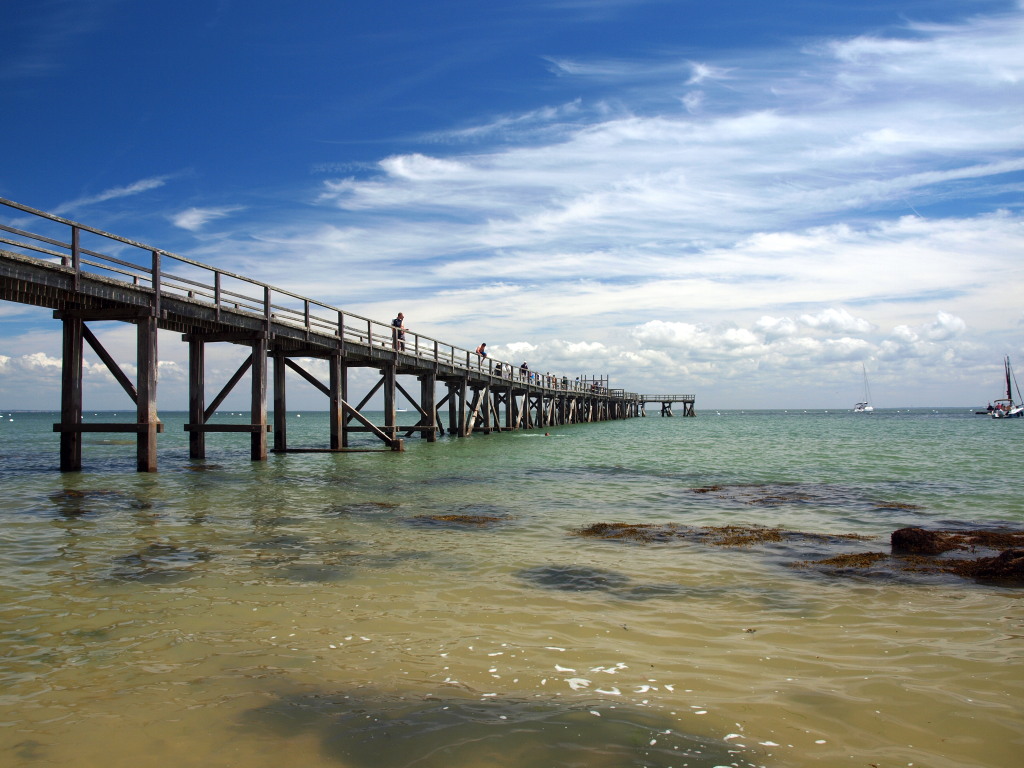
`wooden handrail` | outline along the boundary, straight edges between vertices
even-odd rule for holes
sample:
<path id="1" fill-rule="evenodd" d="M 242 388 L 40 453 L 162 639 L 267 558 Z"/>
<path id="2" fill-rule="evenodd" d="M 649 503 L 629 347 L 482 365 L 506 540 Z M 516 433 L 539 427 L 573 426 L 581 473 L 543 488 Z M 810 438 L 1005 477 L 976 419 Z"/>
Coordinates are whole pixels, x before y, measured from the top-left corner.
<path id="1" fill-rule="evenodd" d="M 62 261 L 63 265 L 74 270 L 74 282 L 77 290 L 85 267 L 131 278 L 134 285 L 148 284 L 153 292 L 152 302 L 157 309 L 162 295 L 181 293 L 196 301 L 214 307 L 218 318 L 222 309 L 248 311 L 261 317 L 268 324 L 278 320 L 314 332 L 334 335 L 341 340 L 357 340 L 368 345 L 392 348 L 398 353 L 480 372 L 498 379 L 518 380 L 540 388 L 591 394 L 611 395 L 608 389 L 592 390 L 589 382 L 573 381 L 549 373 L 531 372 L 525 374 L 509 362 L 476 356 L 475 352 L 411 331 L 406 331 L 401 350 L 397 349 L 391 324 L 352 314 L 329 304 L 161 249 L 0 197 L 1 206 L 71 228 L 69 243 L 19 227 L 0 224 L 0 230 L 15 236 L 0 238 L 0 243 L 22 250 L 21 255 L 38 259 L 32 253 L 41 253 Z M 82 232 L 127 247 L 139 255 L 139 263 L 81 246 Z M 183 264 L 201 271 L 195 279 L 166 270 L 169 264 Z M 224 287 L 224 277 L 252 287 L 252 293 L 238 285 L 234 291 Z M 203 273 L 212 275 L 212 283 L 202 282 Z M 320 317 L 318 309 L 330 313 L 331 317 Z M 291 307 L 289 300 L 294 300 L 301 308 Z M 56 249 L 51 250 L 34 243 L 41 243 Z M 654 400 L 662 396 L 642 396 Z"/>

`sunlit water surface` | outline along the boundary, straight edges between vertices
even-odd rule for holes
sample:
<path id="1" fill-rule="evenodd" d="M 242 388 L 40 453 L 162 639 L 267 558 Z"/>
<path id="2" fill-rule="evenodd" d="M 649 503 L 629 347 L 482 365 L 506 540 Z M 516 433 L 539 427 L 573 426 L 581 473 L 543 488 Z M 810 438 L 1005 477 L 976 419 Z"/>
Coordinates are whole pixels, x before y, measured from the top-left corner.
<path id="1" fill-rule="evenodd" d="M 0 423 L 1 763 L 6 766 L 335 766 L 339 768 L 605 766 L 904 766 L 1002 768 L 1017 765 L 1024 733 L 1021 590 L 935 575 L 827 574 L 791 564 L 846 551 L 888 551 L 888 534 L 899 527 L 1024 526 L 1020 457 L 1024 423 L 999 423 L 963 410 L 850 413 L 706 412 L 693 419 L 655 417 L 426 443 L 412 438 L 405 453 L 275 454 L 265 463 L 250 463 L 245 437 L 214 435 L 206 461 L 189 461 L 182 414 L 165 414 L 158 474 L 135 473 L 133 445 L 117 435 L 86 434 L 84 472 L 59 474 L 53 414 L 4 413 Z M 766 525 L 819 533 L 854 533 L 875 538 L 839 544 L 787 543 L 733 548 L 688 542 L 637 544 L 582 538 L 572 532 L 597 522 Z M 325 414 L 292 414 L 288 441 L 295 447 L 327 444 Z M 483 516 L 481 525 L 429 519 L 441 515 Z"/>

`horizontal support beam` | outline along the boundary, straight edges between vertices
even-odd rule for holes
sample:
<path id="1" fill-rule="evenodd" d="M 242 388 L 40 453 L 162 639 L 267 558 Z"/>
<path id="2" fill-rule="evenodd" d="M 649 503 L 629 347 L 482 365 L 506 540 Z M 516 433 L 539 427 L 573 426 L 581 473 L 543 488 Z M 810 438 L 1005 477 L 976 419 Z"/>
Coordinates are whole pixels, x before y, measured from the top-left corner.
<path id="1" fill-rule="evenodd" d="M 347 447 L 343 448 L 298 448 L 272 449 L 271 453 L 363 453 L 370 452 L 391 453 L 395 452 L 390 448 L 352 448 Z"/>
<path id="2" fill-rule="evenodd" d="M 52 428 L 54 433 L 83 433 L 87 432 L 134 433 L 147 432 L 152 425 L 144 423 L 90 423 L 68 424 L 55 423 Z M 164 425 L 161 421 L 155 424 L 157 433 L 164 433 Z"/>
<path id="3" fill-rule="evenodd" d="M 272 425 L 267 424 L 185 424 L 183 428 L 185 432 L 203 432 L 201 433 L 214 432 L 247 433 L 259 432 L 265 429 L 268 433 L 272 431 Z"/>
<path id="4" fill-rule="evenodd" d="M 148 307 L 139 306 L 137 307 L 81 309 L 71 308 L 53 311 L 53 318 L 61 320 L 68 318 L 98 321 L 106 320 L 117 321 L 129 321 L 158 315 Z M 160 316 L 165 318 L 166 314 Z"/>
<path id="5" fill-rule="evenodd" d="M 240 331 L 230 331 L 232 332 L 198 333 L 190 333 L 182 335 L 182 340 L 186 342 L 193 341 L 199 341 L 211 343 L 219 342 L 242 343 L 257 341 L 268 338 L 268 334 L 264 332 Z"/>

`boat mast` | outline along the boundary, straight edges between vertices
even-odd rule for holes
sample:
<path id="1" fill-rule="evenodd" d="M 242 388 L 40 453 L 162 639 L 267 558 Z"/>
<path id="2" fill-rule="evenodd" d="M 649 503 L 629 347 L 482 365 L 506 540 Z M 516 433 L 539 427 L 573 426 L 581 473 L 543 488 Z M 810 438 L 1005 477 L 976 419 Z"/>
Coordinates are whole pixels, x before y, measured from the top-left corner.
<path id="1" fill-rule="evenodd" d="M 1012 371 L 1012 367 L 1009 360 L 1008 354 L 1005 358 L 1005 363 L 1007 383 L 1007 398 L 1011 403 L 1015 402 L 1019 404 L 1024 403 L 1024 399 L 1022 399 L 1019 386 Z M 1014 402 L 1012 392 L 1013 388 L 1016 388 L 1017 394 L 1017 398 Z"/>

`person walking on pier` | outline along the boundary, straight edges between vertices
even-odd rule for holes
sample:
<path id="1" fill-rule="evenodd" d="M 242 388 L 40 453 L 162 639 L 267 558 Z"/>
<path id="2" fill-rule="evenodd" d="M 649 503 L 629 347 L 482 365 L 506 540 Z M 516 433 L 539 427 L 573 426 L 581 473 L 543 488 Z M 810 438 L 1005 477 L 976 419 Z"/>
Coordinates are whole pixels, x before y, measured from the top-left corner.
<path id="1" fill-rule="evenodd" d="M 400 311 L 396 318 L 392 320 L 393 332 L 393 342 L 394 348 L 398 351 L 404 351 L 404 335 L 405 331 L 404 322 L 404 314 Z"/>

